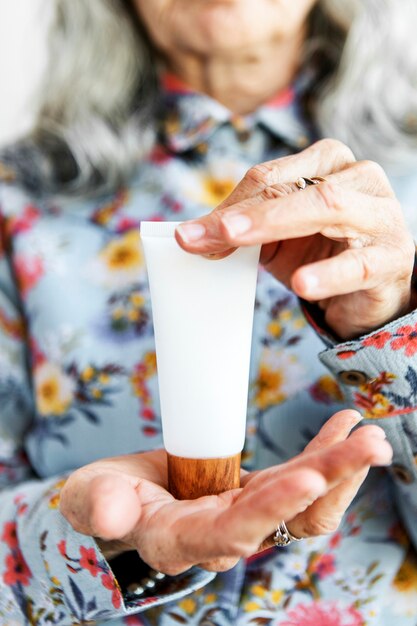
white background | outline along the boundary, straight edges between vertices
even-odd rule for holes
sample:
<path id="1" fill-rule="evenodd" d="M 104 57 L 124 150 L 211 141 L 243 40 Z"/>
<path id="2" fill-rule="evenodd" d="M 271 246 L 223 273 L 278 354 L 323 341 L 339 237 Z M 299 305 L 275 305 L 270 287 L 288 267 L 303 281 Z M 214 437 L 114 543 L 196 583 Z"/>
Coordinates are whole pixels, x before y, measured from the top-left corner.
<path id="1" fill-rule="evenodd" d="M 54 0 L 0 0 L 0 145 L 5 143 L 25 133 L 31 126 L 36 108 L 36 89 L 39 85 L 46 63 L 47 32 L 53 10 Z"/>

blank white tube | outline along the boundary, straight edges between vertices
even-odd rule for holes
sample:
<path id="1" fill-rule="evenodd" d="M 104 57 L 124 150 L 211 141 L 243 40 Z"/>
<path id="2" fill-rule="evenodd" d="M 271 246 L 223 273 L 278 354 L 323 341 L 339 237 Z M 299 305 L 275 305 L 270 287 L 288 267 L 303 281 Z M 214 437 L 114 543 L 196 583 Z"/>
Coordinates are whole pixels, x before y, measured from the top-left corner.
<path id="1" fill-rule="evenodd" d="M 155 337 L 164 446 L 169 454 L 194 459 L 227 457 L 240 453 L 244 445 L 254 304 L 260 246 L 240 248 L 223 260 L 211 260 L 184 252 L 173 237 L 178 222 L 141 222 L 141 234 L 149 277 Z"/>

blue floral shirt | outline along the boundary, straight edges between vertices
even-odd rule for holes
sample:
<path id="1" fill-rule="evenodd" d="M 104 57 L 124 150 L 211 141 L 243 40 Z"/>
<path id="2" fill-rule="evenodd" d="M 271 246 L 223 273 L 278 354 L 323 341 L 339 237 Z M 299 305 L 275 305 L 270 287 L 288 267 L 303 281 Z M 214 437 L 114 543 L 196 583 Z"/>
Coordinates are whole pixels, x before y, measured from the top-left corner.
<path id="1" fill-rule="evenodd" d="M 256 301 L 244 463 L 248 470 L 277 464 L 299 452 L 334 411 L 346 406 L 359 408 L 365 418 L 381 425 L 394 448 L 393 466 L 372 472 L 334 535 L 303 541 L 284 550 L 270 550 L 241 562 L 230 571 L 216 575 L 195 567 L 179 576 L 158 581 L 154 589 L 138 597 L 132 592 L 141 575 L 131 567 L 131 585 L 120 586 L 114 563 L 106 561 L 93 538 L 76 533 L 58 511 L 59 494 L 68 472 L 99 458 L 162 447 L 155 353 L 147 278 L 139 232 L 140 220 L 187 220 L 212 210 L 232 189 L 251 165 L 298 151 L 315 139 L 301 113 L 297 89 L 289 89 L 248 117 L 238 117 L 207 96 L 190 91 L 173 79 L 166 79 L 159 141 L 146 161 L 139 164 L 130 184 L 110 196 L 81 201 L 29 196 L 5 167 L 0 170 L 5 180 L 0 188 L 1 232 L 0 275 L 0 624 L 9 625 L 127 624 L 132 625 L 216 624 L 306 626 L 415 625 L 417 614 L 417 562 L 412 546 L 417 544 L 417 315 L 410 314 L 363 338 L 339 344 L 324 339 L 312 327 L 295 296 L 260 268 Z M 392 181 L 415 232 L 417 178 L 409 177 Z"/>

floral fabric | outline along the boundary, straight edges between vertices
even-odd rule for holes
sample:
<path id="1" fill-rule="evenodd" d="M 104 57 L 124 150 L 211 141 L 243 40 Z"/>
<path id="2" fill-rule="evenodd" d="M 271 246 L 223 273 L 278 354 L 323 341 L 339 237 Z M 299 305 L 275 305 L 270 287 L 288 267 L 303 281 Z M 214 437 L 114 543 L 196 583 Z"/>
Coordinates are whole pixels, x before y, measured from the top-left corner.
<path id="1" fill-rule="evenodd" d="M 417 562 L 411 546 L 417 544 L 417 422 L 417 318 L 414 313 L 356 341 L 334 344 L 312 328 L 295 295 L 260 269 L 256 301 L 246 439 L 243 460 L 248 470 L 278 463 L 299 452 L 334 411 L 346 406 L 356 406 L 366 418 L 382 425 L 395 450 L 393 467 L 372 472 L 337 532 L 333 536 L 307 540 L 283 550 L 269 550 L 217 576 L 197 568 L 157 585 L 151 598 L 122 593 L 110 563 L 105 560 L 94 540 L 74 532 L 58 511 L 60 489 L 70 471 L 95 459 L 162 446 L 155 354 L 148 286 L 138 227 L 141 220 L 183 220 L 203 214 L 222 201 L 252 164 L 295 152 L 315 139 L 299 108 L 300 83 L 246 118 L 234 116 L 220 104 L 169 79 L 165 80 L 159 142 L 146 162 L 140 164 L 129 186 L 108 197 L 82 201 L 30 197 L 12 179 L 1 186 L 0 323 L 0 625 L 9 626 L 20 624 L 45 625 L 91 624 L 132 625 L 217 624 L 303 626 L 415 625 L 417 613 Z M 392 180 L 413 226 L 417 179 Z"/>

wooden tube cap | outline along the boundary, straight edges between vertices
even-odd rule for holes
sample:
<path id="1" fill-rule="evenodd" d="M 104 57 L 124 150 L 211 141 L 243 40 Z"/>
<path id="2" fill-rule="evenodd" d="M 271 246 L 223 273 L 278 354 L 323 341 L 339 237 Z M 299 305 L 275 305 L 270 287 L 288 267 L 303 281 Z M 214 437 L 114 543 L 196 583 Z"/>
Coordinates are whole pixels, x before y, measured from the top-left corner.
<path id="1" fill-rule="evenodd" d="M 176 498 L 181 500 L 188 499 L 194 499 L 208 495 L 216 495 L 224 491 L 240 487 L 240 470 L 241 454 L 239 453 L 230 457 L 212 458 L 204 459 L 193 459 L 171 455 L 167 452 L 168 464 L 168 488 L 171 494 Z"/>

